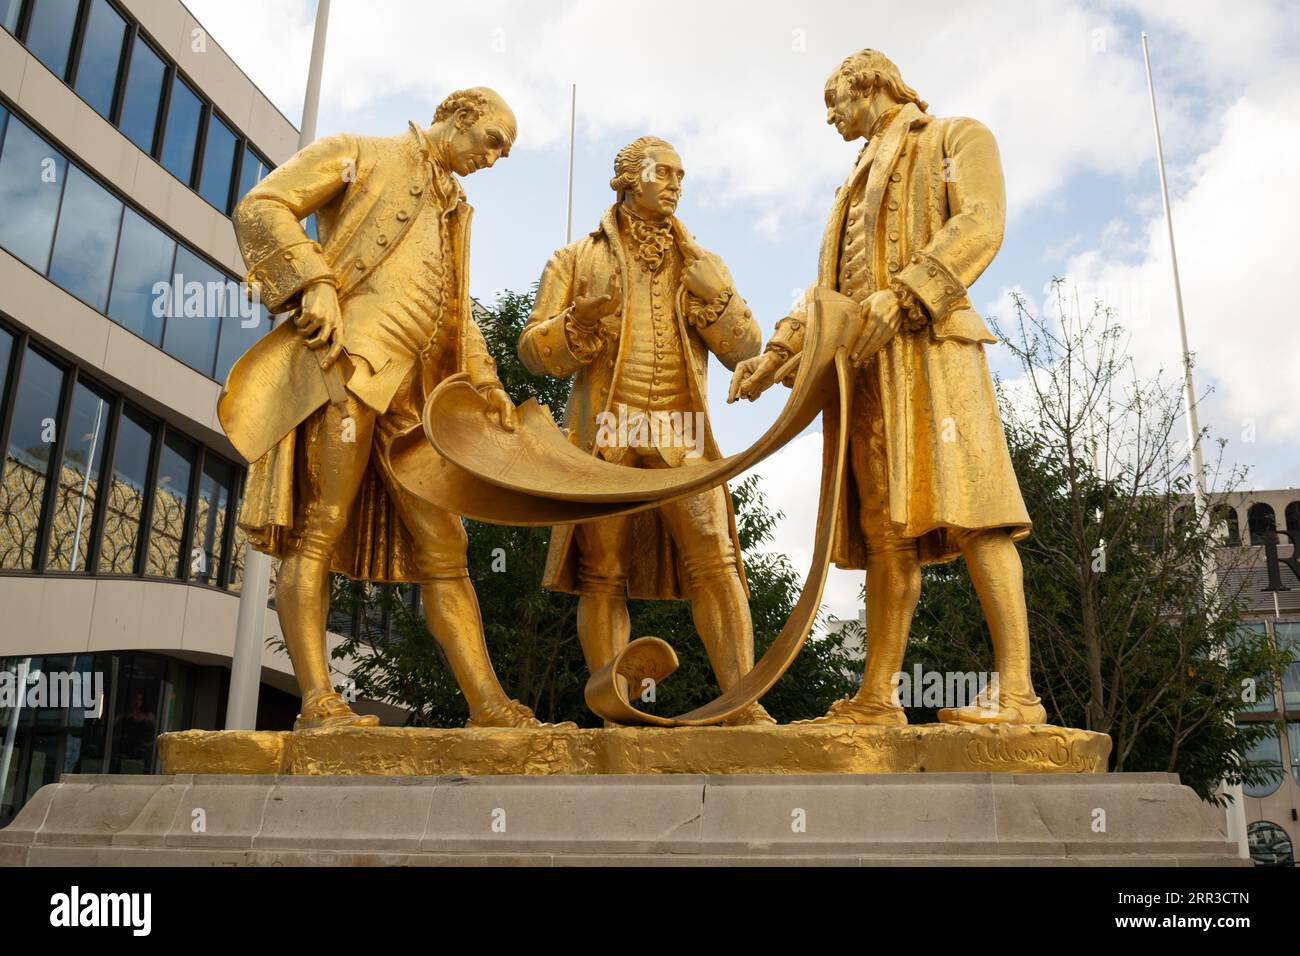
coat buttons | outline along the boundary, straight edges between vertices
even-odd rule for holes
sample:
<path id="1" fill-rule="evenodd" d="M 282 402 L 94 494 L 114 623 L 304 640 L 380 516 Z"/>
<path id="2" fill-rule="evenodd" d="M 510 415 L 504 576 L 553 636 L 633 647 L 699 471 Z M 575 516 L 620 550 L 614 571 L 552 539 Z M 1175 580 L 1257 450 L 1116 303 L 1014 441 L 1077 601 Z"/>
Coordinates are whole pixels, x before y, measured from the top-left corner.
<path id="1" fill-rule="evenodd" d="M 409 190 L 410 194 L 413 196 L 418 196 L 423 192 L 423 187 L 416 185 L 412 185 Z"/>
<path id="2" fill-rule="evenodd" d="M 407 221 L 409 217 L 408 211 L 401 210 L 396 213 L 396 217 L 398 221 L 403 222 Z"/>
<path id="3" fill-rule="evenodd" d="M 377 236 L 377 240 L 378 245 L 382 246 L 386 246 L 388 242 L 388 238 L 383 235 Z"/>

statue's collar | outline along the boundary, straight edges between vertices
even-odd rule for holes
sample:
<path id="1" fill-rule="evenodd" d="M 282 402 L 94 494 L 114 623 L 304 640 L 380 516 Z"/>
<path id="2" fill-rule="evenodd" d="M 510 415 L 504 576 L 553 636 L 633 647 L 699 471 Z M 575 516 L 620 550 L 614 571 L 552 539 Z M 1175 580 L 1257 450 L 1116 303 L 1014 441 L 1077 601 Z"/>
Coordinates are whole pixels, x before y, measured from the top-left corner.
<path id="1" fill-rule="evenodd" d="M 420 151 L 431 170 L 433 187 L 443 199 L 454 197 L 463 202 L 465 195 L 459 183 L 443 163 L 434 144 L 428 136 L 427 131 L 413 121 L 409 121 L 410 130 Z"/>

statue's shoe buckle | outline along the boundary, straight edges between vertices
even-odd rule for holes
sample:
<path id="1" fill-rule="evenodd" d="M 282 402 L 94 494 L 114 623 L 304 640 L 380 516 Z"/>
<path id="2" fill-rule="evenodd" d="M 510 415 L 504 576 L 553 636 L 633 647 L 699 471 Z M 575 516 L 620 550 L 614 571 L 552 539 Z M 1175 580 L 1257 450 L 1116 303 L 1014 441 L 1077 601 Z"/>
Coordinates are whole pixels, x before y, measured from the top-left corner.
<path id="1" fill-rule="evenodd" d="M 332 691 L 310 691 L 303 699 L 301 711 L 294 723 L 294 731 L 347 726 L 367 727 L 379 725 L 380 717 L 373 715 L 360 715 L 353 712 L 339 693 Z"/>
<path id="2" fill-rule="evenodd" d="M 825 716 L 794 722 L 803 725 L 852 724 L 855 725 L 897 727 L 906 726 L 908 722 L 903 709 L 892 704 L 846 697 L 832 704 Z"/>
<path id="3" fill-rule="evenodd" d="M 565 729 L 563 730 L 577 729 L 576 723 L 569 721 L 553 724 L 540 721 L 531 709 L 516 700 L 508 699 L 501 702 L 483 707 L 471 714 L 465 727 L 492 728 Z"/>
<path id="4" fill-rule="evenodd" d="M 1015 695 L 1003 692 L 999 694 L 996 707 L 985 697 L 981 697 L 971 704 L 961 707 L 940 709 L 937 716 L 940 722 L 952 724 L 966 723 L 979 724 L 1017 724 L 1026 725 L 1047 723 L 1046 711 L 1038 697 Z"/>

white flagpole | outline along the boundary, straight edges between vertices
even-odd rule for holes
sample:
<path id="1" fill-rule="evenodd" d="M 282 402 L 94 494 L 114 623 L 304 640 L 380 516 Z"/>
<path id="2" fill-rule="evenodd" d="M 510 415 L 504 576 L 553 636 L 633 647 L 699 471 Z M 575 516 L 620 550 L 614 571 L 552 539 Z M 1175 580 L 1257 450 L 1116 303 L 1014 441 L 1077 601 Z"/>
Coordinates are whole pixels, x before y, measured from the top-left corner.
<path id="1" fill-rule="evenodd" d="M 571 93 L 571 119 L 568 172 L 568 185 L 566 203 L 566 225 L 565 242 L 567 246 L 572 240 L 572 221 L 573 187 L 575 130 L 576 128 L 576 83 L 572 83 Z"/>
<path id="2" fill-rule="evenodd" d="M 225 724 L 225 729 L 256 729 L 257 710 L 271 565 L 271 557 L 247 544 L 244 553 L 244 574 L 241 589 Z M 298 145 L 301 150 L 315 140 L 330 0 L 318 0 L 313 40 Z"/>
<path id="3" fill-rule="evenodd" d="M 1147 34 L 1143 31 L 1141 39 L 1150 97 L 1162 199 L 1168 235 L 1181 349 L 1184 401 L 1190 450 L 1189 454 L 1194 480 L 1194 500 L 1196 512 L 1204 534 L 1212 524 L 1208 506 L 1195 387 L 1185 319 L 1172 216 L 1149 52 Z M 1220 790 L 1232 800 L 1226 811 L 1228 839 L 1237 844 L 1241 858 L 1249 858 L 1249 852 L 1242 789 L 1240 784 L 1231 785 L 1223 782 Z M 1213 614 L 1217 601 L 1217 577 L 1214 569 L 1209 562 L 1202 568 L 1207 614 Z M 1227 653 L 1220 647 L 1219 653 Z"/>

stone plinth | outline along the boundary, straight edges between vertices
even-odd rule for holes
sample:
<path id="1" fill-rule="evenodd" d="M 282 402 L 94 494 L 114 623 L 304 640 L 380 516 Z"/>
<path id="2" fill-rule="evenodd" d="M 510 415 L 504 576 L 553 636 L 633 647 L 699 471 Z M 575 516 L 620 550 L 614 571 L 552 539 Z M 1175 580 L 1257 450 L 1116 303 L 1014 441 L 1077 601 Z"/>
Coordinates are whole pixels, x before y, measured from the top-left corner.
<path id="1" fill-rule="evenodd" d="M 0 836 L 0 865 L 720 865 L 725 864 L 896 865 L 1242 865 L 1212 812 L 1172 774 L 1059 774 L 907 773 L 902 774 L 513 776 L 433 777 L 228 775 L 72 776 L 41 789 Z"/>

